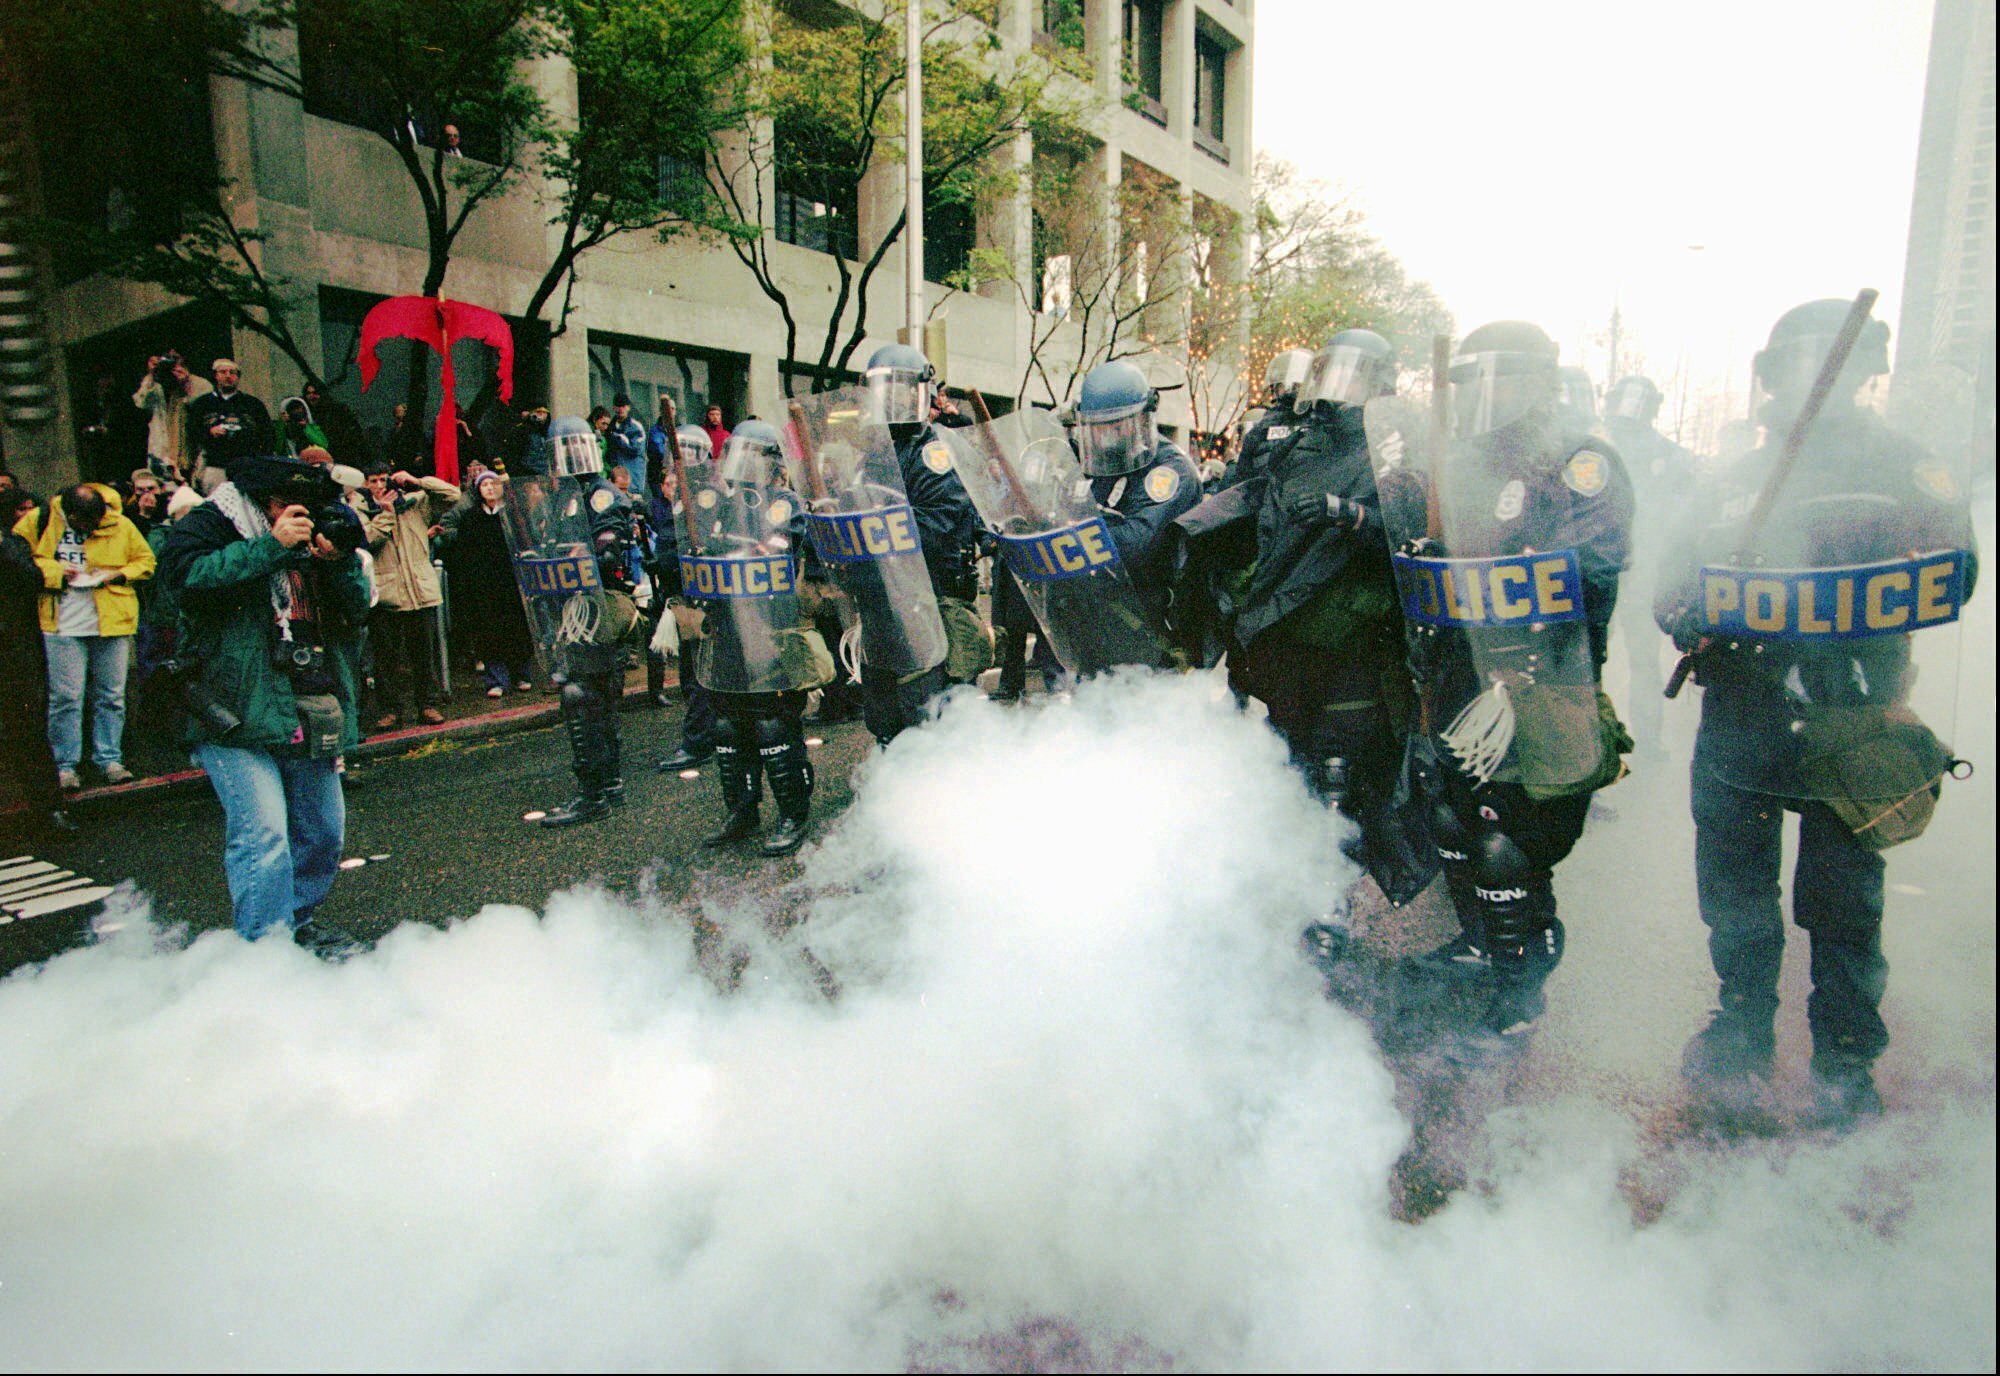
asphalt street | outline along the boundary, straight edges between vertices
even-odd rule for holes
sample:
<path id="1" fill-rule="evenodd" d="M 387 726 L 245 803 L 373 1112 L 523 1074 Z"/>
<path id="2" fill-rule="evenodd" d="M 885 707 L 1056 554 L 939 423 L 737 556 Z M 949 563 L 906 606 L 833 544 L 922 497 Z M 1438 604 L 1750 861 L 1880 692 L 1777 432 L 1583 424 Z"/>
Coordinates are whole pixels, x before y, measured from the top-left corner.
<path id="1" fill-rule="evenodd" d="M 409 754 L 369 762 L 356 770 L 347 788 L 347 863 L 320 915 L 325 922 L 373 940 L 404 920 L 441 924 L 472 915 L 491 902 L 541 908 L 553 892 L 591 882 L 628 895 L 650 886 L 671 903 L 709 886 L 730 890 L 782 886 L 799 874 L 799 859 L 764 860 L 749 842 L 720 851 L 702 850 L 698 838 L 721 825 L 722 810 L 712 765 L 694 779 L 655 773 L 654 763 L 679 745 L 680 710 L 637 707 L 620 714 L 628 805 L 599 823 L 550 831 L 523 819 L 525 813 L 558 805 L 573 794 L 567 739 L 557 726 L 523 731 L 480 742 L 435 741 Z M 103 883 L 129 882 L 150 900 L 156 920 L 198 932 L 231 924 L 222 865 L 223 815 L 211 791 L 198 785 L 166 797 L 135 799 L 113 812 L 85 812 L 82 835 L 37 853 Z M 852 796 L 849 775 L 873 742 L 857 722 L 810 733 L 818 782 L 814 801 L 816 829 L 844 809 Z M 0 960 L 11 966 L 29 954 L 24 932 L 0 928 Z M 763 813 L 768 823 L 776 816 L 767 794 Z"/>

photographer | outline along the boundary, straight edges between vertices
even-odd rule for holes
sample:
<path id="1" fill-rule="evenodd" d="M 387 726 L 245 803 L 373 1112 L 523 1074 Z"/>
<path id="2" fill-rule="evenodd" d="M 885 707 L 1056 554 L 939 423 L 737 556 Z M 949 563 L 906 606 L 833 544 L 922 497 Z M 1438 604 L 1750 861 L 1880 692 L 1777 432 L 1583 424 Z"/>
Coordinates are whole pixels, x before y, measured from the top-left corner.
<path id="1" fill-rule="evenodd" d="M 213 362 L 214 389 L 187 405 L 188 439 L 195 462 L 194 482 L 206 492 L 231 475 L 231 466 L 240 459 L 273 453 L 277 442 L 269 412 L 260 398 L 238 390 L 242 374 L 235 361 L 221 357 Z"/>
<path id="2" fill-rule="evenodd" d="M 149 466 L 164 476 L 170 476 L 176 481 L 186 481 L 191 467 L 191 452 L 188 446 L 187 408 L 194 400 L 206 396 L 213 390 L 209 382 L 192 374 L 178 352 L 170 351 L 148 358 L 147 371 L 132 397 L 133 405 L 148 415 L 147 453 Z"/>
<path id="3" fill-rule="evenodd" d="M 419 718 L 430 725 L 443 722 L 438 667 L 432 651 L 433 620 L 442 601 L 442 589 L 430 554 L 430 537 L 444 512 L 461 500 L 460 489 L 442 480 L 376 465 L 367 475 L 367 490 L 363 499 L 368 545 L 374 556 L 374 578 L 379 597 L 372 623 L 378 701 L 382 711 L 373 724 L 376 730 L 390 730 L 400 723 L 399 707 L 407 694 L 412 694 Z"/>
<path id="4" fill-rule="evenodd" d="M 361 948 L 352 938 L 314 923 L 312 914 L 331 890 L 344 840 L 344 804 L 338 776 L 341 754 L 357 743 L 358 651 L 369 591 L 357 556 L 362 530 L 327 471 L 293 460 L 259 456 L 239 460 L 233 476 L 173 526 L 161 551 L 164 584 L 180 599 L 182 635 L 171 671 L 179 686 L 194 758 L 209 776 L 226 814 L 225 866 L 237 933 L 250 940 L 289 927 L 296 942 L 324 958 L 341 959 Z"/>

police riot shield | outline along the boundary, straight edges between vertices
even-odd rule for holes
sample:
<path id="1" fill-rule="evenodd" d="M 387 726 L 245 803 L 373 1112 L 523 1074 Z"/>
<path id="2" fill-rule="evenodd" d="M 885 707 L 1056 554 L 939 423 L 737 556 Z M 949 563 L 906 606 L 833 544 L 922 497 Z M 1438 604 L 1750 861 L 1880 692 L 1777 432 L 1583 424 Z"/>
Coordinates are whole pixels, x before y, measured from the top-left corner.
<path id="1" fill-rule="evenodd" d="M 1560 542 L 1572 526 L 1565 504 L 1598 495 L 1612 479 L 1603 457 L 1586 451 L 1563 468 L 1562 481 L 1540 481 L 1531 492 L 1516 470 L 1495 461 L 1479 439 L 1455 440 L 1447 435 L 1438 410 L 1425 400 L 1390 396 L 1366 403 L 1365 427 L 1418 685 L 1423 725 L 1439 746 L 1439 760 L 1477 782 L 1519 783 L 1536 796 L 1557 796 L 1587 787 L 1608 764 L 1585 606 L 1582 553 Z"/>
<path id="2" fill-rule="evenodd" d="M 1940 779 L 1950 769 L 1960 683 L 1960 616 L 1976 567 L 1965 471 L 1896 438 L 1878 423 L 1857 425 L 1824 416 L 1788 472 L 1775 479 L 1777 444 L 1745 457 L 1724 483 L 1696 545 L 1692 569 L 1679 569 L 1679 617 L 1702 641 L 1692 663 L 1705 695 L 1698 765 L 1735 787 L 1785 799 L 1827 801 L 1865 839 L 1896 836 L 1914 806 L 1926 817 Z M 1766 518 L 1753 516 L 1766 488 L 1773 488 Z"/>
<path id="3" fill-rule="evenodd" d="M 1002 563 L 1014 576 L 1056 656 L 1073 673 L 1084 677 L 1122 665 L 1165 666 L 1171 661 L 1161 631 L 1150 622 L 1093 497 L 1090 484 L 1060 424 L 1047 412 L 1024 407 L 987 425 L 939 432 L 953 448 L 956 471 L 981 518 L 996 535 Z"/>
<path id="4" fill-rule="evenodd" d="M 903 680 L 945 661 L 947 636 L 923 554 L 915 515 L 905 490 L 894 442 L 887 426 L 869 421 L 865 393 L 852 387 L 792 401 L 786 439 L 793 488 L 806 500 L 806 535 L 859 616 L 862 660 Z"/>
<path id="5" fill-rule="evenodd" d="M 594 548 L 586 494 L 593 475 L 588 471 L 557 474 L 523 464 L 523 471 L 509 476 L 504 487 L 503 513 L 513 552 L 516 575 L 541 666 L 548 673 L 595 672 L 610 666 L 620 643 L 636 624 L 639 614 L 629 594 L 606 585 Z"/>
<path id="6" fill-rule="evenodd" d="M 785 481 L 782 452 L 775 430 L 760 426 L 767 438 L 732 435 L 722 454 L 704 462 L 683 462 L 683 498 L 678 511 L 682 593 L 704 609 L 703 634 L 695 660 L 695 679 L 710 691 L 745 694 L 797 691 L 816 687 L 832 676 L 831 655 L 801 613 L 799 598 L 799 542 L 803 526 L 800 502 Z"/>

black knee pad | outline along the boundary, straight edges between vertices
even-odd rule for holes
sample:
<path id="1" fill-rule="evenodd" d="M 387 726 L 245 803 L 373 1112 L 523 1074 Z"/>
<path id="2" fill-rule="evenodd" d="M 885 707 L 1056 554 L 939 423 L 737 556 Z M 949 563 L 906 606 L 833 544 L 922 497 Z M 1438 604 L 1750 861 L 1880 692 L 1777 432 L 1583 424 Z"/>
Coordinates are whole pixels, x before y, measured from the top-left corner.
<path id="1" fill-rule="evenodd" d="M 1555 916 L 1552 887 L 1547 872 L 1536 865 L 1508 835 L 1494 828 L 1476 839 L 1473 850 L 1472 888 L 1482 916 L 1489 945 L 1496 954 L 1504 951 L 1526 953 L 1547 945 Z"/>
<path id="2" fill-rule="evenodd" d="M 1448 866 L 1467 867 L 1473 864 L 1474 837 L 1457 813 L 1448 803 L 1440 802 L 1431 808 L 1432 833 L 1440 861 Z"/>

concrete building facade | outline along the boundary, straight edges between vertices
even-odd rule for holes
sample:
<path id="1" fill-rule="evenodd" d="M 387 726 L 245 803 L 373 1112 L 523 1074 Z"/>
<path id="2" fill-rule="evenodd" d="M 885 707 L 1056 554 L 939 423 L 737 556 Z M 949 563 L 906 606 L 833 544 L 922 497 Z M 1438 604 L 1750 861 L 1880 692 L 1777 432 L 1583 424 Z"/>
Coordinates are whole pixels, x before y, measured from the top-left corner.
<path id="1" fill-rule="evenodd" d="M 1990 468 L 1995 398 L 1995 15 L 1992 7 L 1977 0 L 1936 0 L 1931 38 L 1896 349 L 1894 399 L 1897 404 L 1933 413 L 1940 407 L 1970 411 L 1974 445 L 1982 445 Z M 1946 418 L 1929 413 L 1921 418 L 1929 428 L 1960 433 Z"/>
<path id="2" fill-rule="evenodd" d="M 398 392 L 391 377 L 361 395 L 353 361 L 360 317 L 376 299 L 418 292 L 427 266 L 424 225 L 406 174 L 382 137 L 310 111 L 301 101 L 217 77 L 210 90 L 216 157 L 236 223 L 261 235 L 265 270 L 306 286 L 290 319 L 293 330 L 335 391 L 379 428 Z M 1137 164 L 1168 180 L 1191 205 L 1199 198 L 1249 226 L 1254 0 L 1001 0 L 997 33 L 1007 53 L 1050 45 L 1054 22 L 1080 17 L 1096 114 L 1091 122 L 1092 157 L 1106 191 L 1103 213 L 1115 221 L 1118 183 Z M 781 413 L 786 362 L 781 317 L 728 247 L 627 234 L 579 260 L 569 325 L 550 347 L 548 399 L 558 412 L 580 412 L 625 390 L 648 420 L 658 391 L 671 391 L 687 416 L 713 400 L 730 418 Z M 53 369 L 49 416 L 7 416 L 3 444 L 11 468 L 43 489 L 74 475 L 91 374 L 123 357 L 110 385 L 129 396 L 146 353 L 172 341 L 205 370 L 209 339 L 243 363 L 248 388 L 272 401 L 298 390 L 298 369 L 257 335 L 190 316 L 173 297 L 102 276 L 44 290 L 41 316 Z M 518 316 L 554 254 L 546 188 L 529 177 L 474 212 L 457 243 L 442 294 Z M 994 282 L 963 292 L 932 282 L 923 289 L 934 322 L 942 321 L 947 382 L 977 389 L 1004 406 L 1021 393 L 1038 322 L 1016 283 Z M 836 277 L 830 255 L 765 224 L 773 260 L 802 319 L 800 353 L 818 355 L 813 302 L 831 301 Z M 1025 264 L 1032 257 L 1030 200 L 1025 189 L 977 214 L 977 243 Z M 902 207 L 901 166 L 893 163 L 857 170 L 859 242 L 871 246 Z M 870 288 L 868 351 L 894 337 L 904 309 L 901 249 L 885 261 Z M 552 111 L 575 110 L 575 77 L 564 63 L 543 61 L 532 75 Z M 1140 360 L 1158 382 L 1182 381 L 1185 364 L 1170 345 Z M 1168 392 L 1161 421 L 1178 433 L 1192 422 L 1186 394 Z M 1024 135 L 1011 153 L 1026 168 L 1034 153 Z"/>

